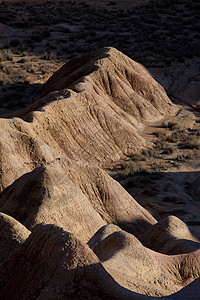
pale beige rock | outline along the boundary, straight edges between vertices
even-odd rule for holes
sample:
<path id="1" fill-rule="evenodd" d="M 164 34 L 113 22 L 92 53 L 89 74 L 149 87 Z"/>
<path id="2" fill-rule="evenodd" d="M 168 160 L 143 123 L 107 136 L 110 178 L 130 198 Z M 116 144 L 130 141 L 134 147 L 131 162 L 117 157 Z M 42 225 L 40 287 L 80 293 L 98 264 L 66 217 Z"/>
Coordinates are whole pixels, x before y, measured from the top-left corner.
<path id="1" fill-rule="evenodd" d="M 110 106 L 116 110 L 119 114 L 125 116 L 124 112 L 138 121 L 154 121 L 160 118 L 164 114 L 176 111 L 175 105 L 169 99 L 166 94 L 164 89 L 158 84 L 143 66 L 135 62 L 114 48 L 107 47 L 81 57 L 76 57 L 68 62 L 49 79 L 44 87 L 44 94 L 57 90 L 61 90 L 69 88 L 79 93 L 89 99 L 91 103 L 102 105 L 106 108 Z"/>
<path id="2" fill-rule="evenodd" d="M 137 235 L 149 228 L 149 227 L 157 221 L 142 207 L 123 189 L 121 185 L 107 175 L 104 171 L 97 167 L 81 163 L 73 162 L 68 159 L 61 159 L 45 167 L 39 167 L 29 173 L 25 174 L 4 190 L 0 195 L 0 207 L 1 211 L 14 217 L 28 228 L 31 229 L 34 225 L 42 222 L 56 224 L 73 233 L 82 241 L 87 242 L 96 231 L 105 224 L 114 222 L 118 224 L 123 228 Z"/>
<path id="3" fill-rule="evenodd" d="M 10 258 L 1 265 L 0 272 L 0 284 L 1 288 L 0 293 L 1 299 L 22 299 L 68 299 L 72 300 L 85 299 L 97 300 L 104 299 L 146 299 L 146 297 L 132 292 L 120 286 L 113 279 L 105 270 L 94 253 L 88 246 L 83 244 L 70 233 L 66 232 L 61 228 L 54 225 L 44 225 L 40 224 L 35 227 L 32 233 L 23 245 Z"/>

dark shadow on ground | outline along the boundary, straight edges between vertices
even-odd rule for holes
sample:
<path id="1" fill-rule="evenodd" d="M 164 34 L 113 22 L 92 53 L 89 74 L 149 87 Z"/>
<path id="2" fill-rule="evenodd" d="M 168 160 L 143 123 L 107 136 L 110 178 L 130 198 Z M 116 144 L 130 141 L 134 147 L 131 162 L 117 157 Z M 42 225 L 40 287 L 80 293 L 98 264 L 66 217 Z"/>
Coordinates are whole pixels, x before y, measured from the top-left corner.
<path id="1" fill-rule="evenodd" d="M 1 86 L 0 87 L 0 118 L 12 118 L 17 116 L 20 111 L 21 110 L 29 106 L 33 103 L 39 98 L 41 91 L 42 84 L 30 84 L 27 82 L 23 82 L 25 83 L 15 83 L 7 85 Z"/>
<path id="2" fill-rule="evenodd" d="M 152 225 L 151 223 L 145 220 L 141 219 L 134 219 L 133 222 L 119 222 L 115 225 L 117 225 L 123 230 L 129 233 L 133 234 L 133 227 L 135 228 L 134 233 L 134 234 L 138 239 L 139 235 L 140 235 L 150 228 Z M 140 233 L 137 236 L 136 231 Z"/>

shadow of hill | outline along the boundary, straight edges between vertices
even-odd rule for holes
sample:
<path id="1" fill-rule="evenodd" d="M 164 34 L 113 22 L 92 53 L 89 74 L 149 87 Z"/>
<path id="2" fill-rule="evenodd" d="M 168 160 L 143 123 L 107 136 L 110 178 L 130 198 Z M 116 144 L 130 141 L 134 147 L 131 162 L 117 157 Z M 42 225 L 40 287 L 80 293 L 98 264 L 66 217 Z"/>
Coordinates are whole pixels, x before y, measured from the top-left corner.
<path id="1" fill-rule="evenodd" d="M 152 224 L 151 223 L 145 220 L 141 219 L 135 219 L 132 223 L 128 222 L 119 222 L 115 225 L 117 225 L 123 230 L 129 233 L 132 233 L 133 231 L 132 229 L 134 225 L 134 227 L 139 232 L 140 232 L 141 227 L 144 232 L 146 231 L 144 230 L 150 229 L 148 228 L 152 226 Z M 134 235 L 138 238 L 140 234 L 138 234 L 134 233 Z"/>
<path id="2" fill-rule="evenodd" d="M 5 85 L 0 87 L 1 94 L 0 95 L 0 118 L 10 118 L 18 116 L 18 113 L 24 108 L 29 106 L 33 103 L 39 98 L 41 91 L 41 89 L 42 85 L 37 83 L 38 84 L 30 84 L 27 82 L 19 82 L 21 83 L 16 83 Z"/>

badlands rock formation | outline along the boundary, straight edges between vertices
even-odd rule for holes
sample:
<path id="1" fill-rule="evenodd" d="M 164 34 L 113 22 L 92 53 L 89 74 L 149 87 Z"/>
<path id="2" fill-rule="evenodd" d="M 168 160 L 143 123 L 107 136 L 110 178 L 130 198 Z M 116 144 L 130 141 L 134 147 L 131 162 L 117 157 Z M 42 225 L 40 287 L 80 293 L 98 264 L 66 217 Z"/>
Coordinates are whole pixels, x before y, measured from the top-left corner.
<path id="1" fill-rule="evenodd" d="M 145 123 L 158 120 L 165 114 L 174 114 L 177 109 L 168 98 L 164 90 L 141 65 L 132 61 L 117 50 L 110 48 L 105 48 L 79 58 L 75 58 L 68 62 L 44 85 L 42 97 L 35 103 L 19 113 L 18 118 L 0 119 L 0 151 L 1 157 L 0 188 L 0 209 L 2 213 L 0 218 L 1 240 L 0 298 L 5 299 L 149 299 L 148 295 L 155 297 L 174 294 L 167 299 L 183 299 L 183 295 L 199 294 L 198 280 L 187 287 L 186 292 L 184 287 L 200 275 L 198 241 L 194 240 L 184 224 L 179 220 L 172 217 L 159 223 L 155 219 L 147 210 L 142 207 L 114 180 L 101 167 L 110 166 L 114 162 L 135 153 L 145 147 L 146 143 L 140 132 Z M 154 232 L 163 243 L 162 245 L 157 241 L 152 245 Z M 179 241 L 184 238 L 195 243 L 190 247 L 187 241 L 181 241 L 181 250 Z M 174 230 L 180 225 L 181 233 Z M 172 253 L 177 255 L 167 255 L 162 253 Z"/>
<path id="2" fill-rule="evenodd" d="M 23 175 L 3 191 L 0 195 L 0 203 L 1 211 L 12 216 L 31 230 L 34 225 L 42 222 L 55 224 L 61 226 L 66 230 L 74 233 L 82 241 L 87 242 L 91 237 L 99 228 L 108 223 L 116 223 L 126 230 L 136 235 L 136 236 L 148 229 L 151 224 L 155 224 L 156 220 L 125 191 L 122 186 L 109 176 L 100 168 L 81 163 L 76 163 L 67 159 L 63 159 L 52 163 L 47 167 L 42 166 L 35 169 L 31 172 Z"/>
<path id="3" fill-rule="evenodd" d="M 100 260 L 105 269 L 110 273 L 115 280 L 123 286 L 131 290 L 144 294 L 158 296 L 166 295 L 173 292 L 177 291 L 187 283 L 187 284 L 194 278 L 199 277 L 200 267 L 199 269 L 200 250 L 189 254 L 169 256 L 158 253 L 144 247 L 136 237 L 112 225 L 108 225 L 100 229 L 88 243 Z"/>
<path id="4" fill-rule="evenodd" d="M 186 224 L 176 217 L 174 216 L 169 216 L 162 220 L 157 223 L 144 233 L 140 238 L 140 240 L 143 244 L 145 246 L 155 251 L 166 254 L 177 254 L 191 252 L 196 250 L 200 248 L 199 242 L 190 232 Z"/>
<path id="5" fill-rule="evenodd" d="M 0 274 L 1 298 L 4 299 L 116 299 L 156 299 L 156 297 L 150 297 L 130 291 L 117 283 L 117 279 L 121 278 L 121 282 L 126 285 L 126 281 L 130 283 L 130 279 L 133 280 L 132 285 L 134 289 L 139 290 L 145 294 L 156 294 L 156 296 L 179 288 L 199 275 L 200 270 L 198 261 L 199 257 L 199 251 L 193 253 L 189 255 L 166 256 L 152 251 L 142 246 L 134 236 L 119 230 L 105 238 L 104 240 L 97 244 L 94 251 L 98 254 L 103 263 L 98 258 L 92 250 L 85 244 L 76 239 L 73 234 L 66 232 L 61 228 L 54 225 L 47 225 L 39 224 L 33 230 L 31 234 L 21 246 L 6 260 L 1 265 Z M 187 287 L 186 292 L 183 290 L 178 293 L 171 296 L 166 299 L 196 299 L 191 297 L 192 294 L 198 296 L 200 291 L 198 282 L 194 282 L 191 286 Z M 116 281 L 112 277 L 107 270 L 114 274 Z"/>
<path id="6" fill-rule="evenodd" d="M 130 292 L 120 287 L 104 269 L 96 256 L 88 246 L 84 245 L 80 242 L 71 234 L 66 232 L 60 228 L 53 225 L 37 225 L 34 229 L 31 235 L 17 252 L 7 261 L 1 265 L 1 286 L 5 286 L 1 295 L 3 299 L 80 299 L 121 299 L 120 298 L 128 299 Z M 16 278 L 16 272 L 18 275 Z"/>
<path id="7" fill-rule="evenodd" d="M 165 114 L 172 114 L 177 110 L 167 96 L 164 90 L 150 75 L 143 66 L 133 61 L 118 51 L 112 48 L 105 48 L 82 57 L 73 59 L 56 72 L 46 85 L 43 92 L 45 96 L 19 114 L 20 118 L 0 119 L 1 169 L 0 185 L 2 190 L 22 175 L 32 170 L 37 166 L 45 164 L 64 155 L 71 159 L 85 161 L 103 166 L 107 166 L 124 157 L 131 155 L 144 148 L 146 142 L 140 135 L 140 130 L 145 122 L 158 120 Z"/>

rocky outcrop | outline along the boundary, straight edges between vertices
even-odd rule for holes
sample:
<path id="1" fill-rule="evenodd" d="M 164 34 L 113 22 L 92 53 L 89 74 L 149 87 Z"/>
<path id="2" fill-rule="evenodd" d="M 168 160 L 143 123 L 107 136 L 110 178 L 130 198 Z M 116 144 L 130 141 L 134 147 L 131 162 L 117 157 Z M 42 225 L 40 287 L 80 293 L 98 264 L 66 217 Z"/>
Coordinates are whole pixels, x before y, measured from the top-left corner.
<path id="1" fill-rule="evenodd" d="M 24 244 L 20 247 L 18 251 L 11 256 L 9 260 L 5 261 L 1 266 L 0 275 L 0 287 L 1 285 L 0 295 L 2 299 L 60 299 L 128 299 L 146 299 L 146 297 L 138 295 L 130 291 L 125 289 L 116 283 L 103 267 L 96 256 L 90 248 L 75 238 L 73 234 L 66 232 L 61 228 L 54 225 L 41 225 L 36 226 L 31 234 Z"/>
<path id="2" fill-rule="evenodd" d="M 143 244 L 145 246 L 155 251 L 166 254 L 178 254 L 191 252 L 196 250 L 200 248 L 200 244 L 198 240 L 191 234 L 186 224 L 178 218 L 174 216 L 169 216 L 162 220 L 157 223 L 145 232 L 140 238 L 140 240 Z"/>
<path id="3" fill-rule="evenodd" d="M 133 292 L 121 286 L 127 280 L 132 287 L 135 283 L 135 290 L 141 290 L 142 293 L 151 295 L 154 294 L 159 295 L 162 289 L 168 292 L 180 288 L 186 283 L 182 283 L 186 278 L 188 282 L 199 275 L 199 251 L 192 254 L 180 255 L 174 257 L 156 253 L 146 248 L 133 236 L 120 230 L 112 234 L 97 244 L 94 251 L 99 255 L 100 260 L 88 246 L 80 241 L 72 234 L 54 225 L 47 225 L 41 224 L 34 227 L 33 231 L 23 244 L 5 261 L 1 264 L 0 273 L 0 297 L 5 300 L 10 299 L 92 299 L 128 299 L 132 300 L 143 299 L 156 299 L 156 297 L 150 297 Z M 194 299 L 199 291 L 197 281 L 187 287 L 176 294 L 172 295 L 167 299 L 187 299 Z M 155 280 L 153 284 L 148 284 L 151 280 Z M 131 279 L 135 281 L 128 281 Z"/>
<path id="4" fill-rule="evenodd" d="M 67 62 L 44 86 L 43 95 L 39 100 L 28 108 L 20 112 L 17 118 L 0 120 L 0 208 L 2 212 L 0 216 L 1 257 L 2 261 L 0 272 L 0 298 L 7 299 L 149 299 L 148 294 L 153 297 L 169 295 L 179 291 L 172 299 L 179 299 L 185 290 L 178 291 L 200 275 L 199 262 L 199 250 L 187 254 L 167 255 L 153 251 L 149 248 L 165 253 L 181 253 L 183 247 L 187 253 L 194 249 L 185 239 L 180 247 L 180 239 L 187 238 L 191 242 L 196 243 L 181 220 L 170 218 L 158 223 L 150 213 L 136 202 L 123 188 L 101 168 L 111 166 L 115 161 L 133 154 L 145 147 L 146 142 L 140 134 L 145 123 L 158 120 L 167 114 L 176 113 L 176 107 L 169 99 L 164 90 L 143 67 L 113 48 L 105 48 L 95 52 Z M 191 284 L 186 291 L 187 297 L 197 291 L 196 285 Z M 161 231 L 165 231 L 162 238 L 151 247 L 153 236 L 162 236 Z"/>
<path id="5" fill-rule="evenodd" d="M 44 96 L 32 105 L 20 113 L 18 118 L 0 120 L 0 151 L 1 157 L 0 188 L 4 189 L 22 175 L 33 170 L 35 167 L 46 164 L 59 157 L 64 156 L 74 160 L 85 161 L 105 167 L 109 166 L 120 159 L 136 153 L 145 147 L 146 142 L 139 132 L 145 122 L 158 120 L 167 114 L 171 114 L 176 111 L 176 107 L 167 96 L 164 90 L 150 75 L 143 66 L 133 61 L 115 49 L 111 48 L 104 48 L 93 53 L 69 61 L 58 71 L 49 80 L 44 87 Z"/>
<path id="6" fill-rule="evenodd" d="M 157 83 L 143 66 L 129 58 L 115 49 L 107 47 L 81 57 L 76 57 L 68 62 L 48 80 L 43 89 L 43 95 L 53 91 L 59 91 L 68 88 L 84 96 L 93 104 L 107 108 L 111 107 L 122 116 L 126 117 L 126 114 L 140 122 L 143 121 L 154 121 L 160 118 L 164 114 L 174 112 L 175 107 L 167 96 L 163 88 Z"/>

